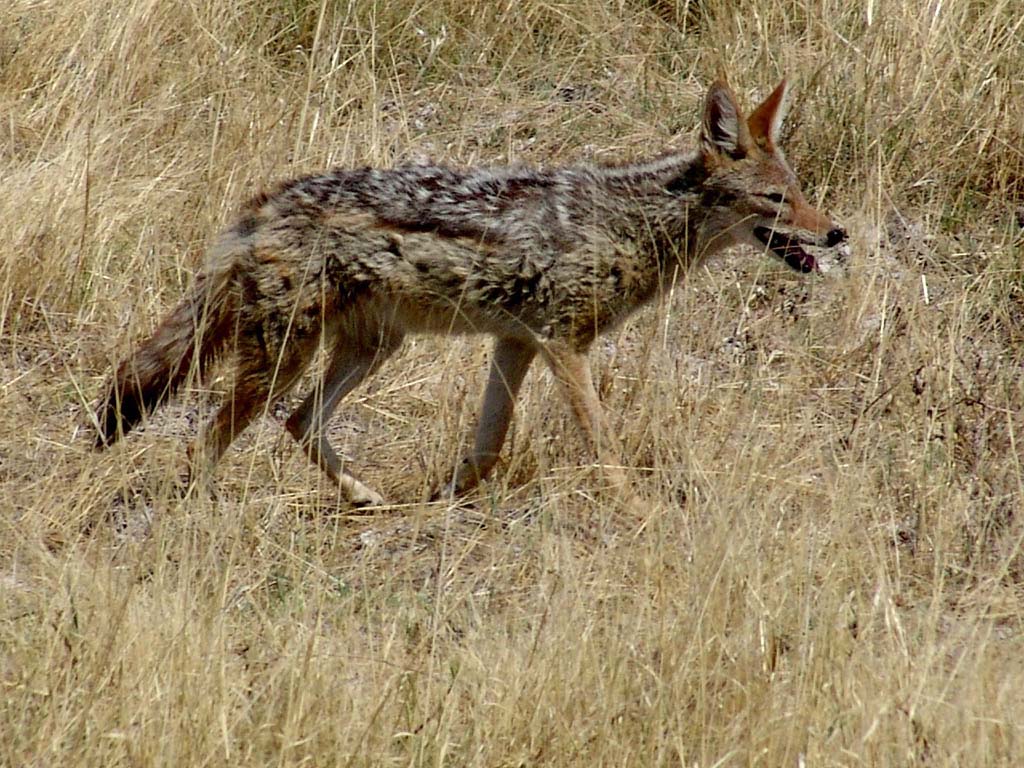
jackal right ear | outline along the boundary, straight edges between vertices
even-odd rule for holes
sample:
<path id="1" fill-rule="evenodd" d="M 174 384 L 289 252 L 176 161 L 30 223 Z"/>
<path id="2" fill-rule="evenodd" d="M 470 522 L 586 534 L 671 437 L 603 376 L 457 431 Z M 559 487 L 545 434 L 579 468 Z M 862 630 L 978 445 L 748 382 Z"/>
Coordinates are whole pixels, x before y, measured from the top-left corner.
<path id="1" fill-rule="evenodd" d="M 774 152 L 778 141 L 781 125 L 786 112 L 786 103 L 788 90 L 787 82 L 784 78 L 773 91 L 754 111 L 747 120 L 748 128 L 753 140 L 769 152 Z"/>
<path id="2" fill-rule="evenodd" d="M 752 141 L 746 121 L 742 118 L 736 98 L 730 87 L 722 79 L 713 83 L 706 96 L 702 126 L 701 147 L 706 160 L 724 155 L 736 159 L 740 159 L 748 154 L 752 147 Z"/>

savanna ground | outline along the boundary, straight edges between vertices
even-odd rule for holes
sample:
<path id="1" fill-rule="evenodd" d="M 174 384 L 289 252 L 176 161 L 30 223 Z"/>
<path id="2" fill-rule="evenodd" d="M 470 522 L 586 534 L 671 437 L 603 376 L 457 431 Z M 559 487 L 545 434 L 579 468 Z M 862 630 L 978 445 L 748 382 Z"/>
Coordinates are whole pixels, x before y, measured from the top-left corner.
<path id="1" fill-rule="evenodd" d="M 0 762 L 10 765 L 1010 765 L 1024 760 L 1024 488 L 1020 442 L 1024 437 L 1024 22 L 1012 1 L 866 2 L 446 1 L 7 0 L 0 14 Z M 786 146 L 812 200 L 848 225 L 853 250 L 846 273 L 804 280 L 751 250 L 719 257 L 594 348 L 592 366 L 650 511 L 640 520 L 609 504 L 550 376 L 538 366 L 528 378 L 512 434 L 494 478 L 460 506 L 420 501 L 466 446 L 489 354 L 483 339 L 417 339 L 338 410 L 331 432 L 356 469 L 397 504 L 369 514 L 345 508 L 280 429 L 285 402 L 237 441 L 217 473 L 215 496 L 177 497 L 185 445 L 216 397 L 189 392 L 110 452 L 92 452 L 88 409 L 110 367 L 180 298 L 211 239 L 244 200 L 275 181 L 322 167 L 429 159 L 454 163 L 617 161 L 692 144 L 704 87 L 723 71 L 749 107 L 786 73 L 795 85 Z"/>

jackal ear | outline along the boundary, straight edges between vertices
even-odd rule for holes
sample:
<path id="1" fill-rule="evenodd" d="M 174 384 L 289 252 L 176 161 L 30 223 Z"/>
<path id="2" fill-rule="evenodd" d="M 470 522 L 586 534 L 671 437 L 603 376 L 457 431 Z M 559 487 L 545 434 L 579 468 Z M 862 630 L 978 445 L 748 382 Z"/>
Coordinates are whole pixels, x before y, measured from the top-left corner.
<path id="1" fill-rule="evenodd" d="M 702 151 L 706 159 L 724 155 L 736 159 L 740 159 L 748 154 L 753 145 L 747 125 L 743 120 L 735 95 L 729 86 L 723 80 L 717 80 L 710 88 L 706 97 L 703 116 L 701 140 Z"/>
<path id="2" fill-rule="evenodd" d="M 757 144 L 770 152 L 775 151 L 781 125 L 786 113 L 786 104 L 788 89 L 787 81 L 783 79 L 773 91 L 762 102 L 749 117 L 747 122 L 750 135 Z"/>

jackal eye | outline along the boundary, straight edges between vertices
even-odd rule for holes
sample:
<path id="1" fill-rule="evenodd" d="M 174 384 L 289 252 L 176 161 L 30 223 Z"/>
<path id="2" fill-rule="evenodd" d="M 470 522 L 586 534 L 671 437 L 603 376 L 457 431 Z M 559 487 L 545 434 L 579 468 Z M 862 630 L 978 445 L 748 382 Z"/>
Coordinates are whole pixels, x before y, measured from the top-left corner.
<path id="1" fill-rule="evenodd" d="M 760 196 L 776 204 L 781 204 L 786 200 L 783 194 L 776 192 L 761 194 Z"/>

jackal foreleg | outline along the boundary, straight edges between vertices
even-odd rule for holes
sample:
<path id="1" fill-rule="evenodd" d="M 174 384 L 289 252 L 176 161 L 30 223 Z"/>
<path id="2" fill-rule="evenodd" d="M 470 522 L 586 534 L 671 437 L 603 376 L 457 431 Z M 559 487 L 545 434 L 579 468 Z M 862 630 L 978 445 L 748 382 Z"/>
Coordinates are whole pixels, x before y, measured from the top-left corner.
<path id="1" fill-rule="evenodd" d="M 527 371 L 537 351 L 536 346 L 531 342 L 515 338 L 499 337 L 495 343 L 488 382 L 486 386 L 472 453 L 461 462 L 449 483 L 433 495 L 435 499 L 464 493 L 474 487 L 485 478 L 496 463 L 510 424 L 515 401 Z"/>
<path id="2" fill-rule="evenodd" d="M 550 342 L 543 346 L 543 353 L 556 378 L 560 383 L 583 434 L 603 474 L 615 492 L 632 503 L 633 495 L 629 488 L 621 459 L 621 450 L 617 439 L 607 422 L 592 380 L 589 363 L 586 355 L 562 343 Z"/>

